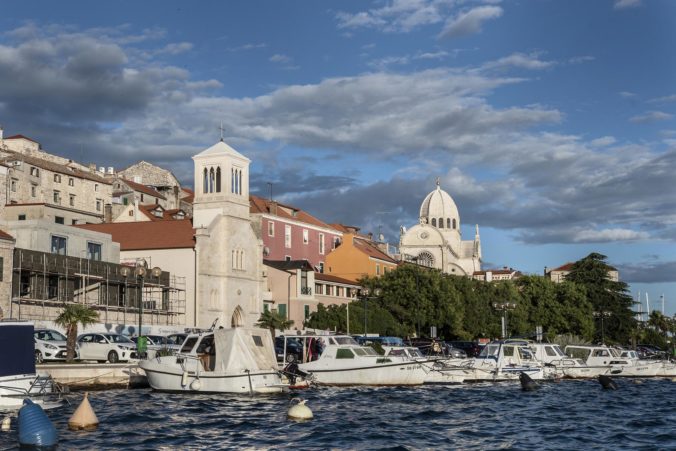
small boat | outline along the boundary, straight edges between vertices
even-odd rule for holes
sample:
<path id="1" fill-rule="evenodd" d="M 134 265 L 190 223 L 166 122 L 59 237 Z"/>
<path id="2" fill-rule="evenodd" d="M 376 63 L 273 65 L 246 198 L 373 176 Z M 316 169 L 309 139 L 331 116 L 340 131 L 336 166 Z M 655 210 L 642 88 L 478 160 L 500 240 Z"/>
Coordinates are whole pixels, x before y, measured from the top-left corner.
<path id="1" fill-rule="evenodd" d="M 642 361 L 632 359 L 627 356 L 622 357 L 621 352 L 617 349 L 603 345 L 568 345 L 564 350 L 567 355 L 571 357 L 581 359 L 589 367 L 598 369 L 599 371 L 603 370 L 602 374 L 620 377 L 649 377 L 656 376 L 661 366 L 658 362 Z"/>
<path id="2" fill-rule="evenodd" d="M 420 348 L 409 346 L 383 346 L 386 356 L 402 356 L 420 363 L 427 374 L 423 384 L 448 385 L 453 385 L 462 384 L 465 378 L 469 373 L 466 369 L 468 361 L 467 359 L 452 358 L 444 354 L 440 349 L 440 355 L 431 355 L 425 356 Z"/>
<path id="3" fill-rule="evenodd" d="M 590 367 L 581 359 L 567 356 L 558 344 L 548 343 L 532 343 L 528 346 L 533 350 L 536 359 L 545 364 L 545 373 L 555 378 L 570 378 L 574 379 L 581 378 L 594 378 L 605 373 L 608 369 L 601 367 Z"/>
<path id="4" fill-rule="evenodd" d="M 427 373 L 421 363 L 406 356 L 400 356 L 392 355 L 388 356 L 380 355 L 371 347 L 359 345 L 352 337 L 344 335 L 333 335 L 329 336 L 293 336 L 294 339 L 302 339 L 304 343 L 313 343 L 304 347 L 308 349 L 303 362 L 298 362 L 298 369 L 310 375 L 314 383 L 321 385 L 340 385 L 344 386 L 361 385 L 383 386 L 388 385 L 421 385 L 425 380 Z"/>
<path id="5" fill-rule="evenodd" d="M 547 378 L 544 369 L 544 365 L 535 358 L 526 341 L 502 340 L 488 343 L 478 356 L 472 359 L 466 359 L 471 362 L 465 370 L 471 370 L 464 382 L 477 381 L 498 381 L 519 380 L 520 373 L 524 373 L 534 380 L 541 380 Z"/>
<path id="6" fill-rule="evenodd" d="M 232 393 L 278 393 L 288 390 L 288 384 L 283 383 L 277 365 L 270 331 L 265 329 L 237 327 L 230 329 L 217 329 L 202 333 L 189 334 L 178 353 L 174 355 L 157 357 L 139 362 L 139 366 L 145 371 L 149 383 L 153 390 L 171 392 Z"/>
<path id="7" fill-rule="evenodd" d="M 46 409 L 62 406 L 62 390 L 49 374 L 37 372 L 35 367 L 34 326 L 33 322 L 8 320 L 10 321 L 0 321 L 0 343 L 5 343 L 2 347 L 2 365 L 0 365 L 0 410 L 17 410 L 22 407 L 24 399 L 28 399 Z"/>
<path id="8" fill-rule="evenodd" d="M 655 376 L 662 377 L 676 377 L 676 363 L 667 360 L 663 360 L 641 359 L 637 351 L 624 349 L 619 349 L 620 357 L 629 359 L 635 366 L 648 365 L 656 365 L 657 369 L 656 370 Z"/>

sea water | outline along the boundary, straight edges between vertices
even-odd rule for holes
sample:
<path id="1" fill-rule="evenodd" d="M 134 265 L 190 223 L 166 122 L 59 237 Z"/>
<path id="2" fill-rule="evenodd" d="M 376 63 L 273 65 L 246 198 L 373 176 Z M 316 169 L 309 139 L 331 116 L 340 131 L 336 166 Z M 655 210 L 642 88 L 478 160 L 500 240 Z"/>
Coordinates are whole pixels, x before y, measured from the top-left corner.
<path id="1" fill-rule="evenodd" d="M 89 400 L 100 422 L 98 430 L 91 432 L 76 432 L 67 430 L 67 422 L 82 398 L 82 392 L 68 395 L 72 404 L 47 412 L 60 434 L 58 450 L 95 449 L 173 450 L 192 449 L 506 449 L 540 450 L 545 449 L 647 449 L 676 449 L 676 383 L 668 379 L 629 380 L 617 378 L 619 390 L 604 390 L 596 380 L 548 382 L 532 393 L 522 391 L 518 382 L 472 384 L 456 386 L 382 387 L 356 388 L 320 387 L 279 395 L 251 396 L 158 393 L 147 389 L 90 392 Z M 295 397 L 305 399 L 315 418 L 304 422 L 287 420 L 287 411 Z M 18 446 L 15 417 L 11 432 L 0 433 L 0 449 L 10 449 Z"/>

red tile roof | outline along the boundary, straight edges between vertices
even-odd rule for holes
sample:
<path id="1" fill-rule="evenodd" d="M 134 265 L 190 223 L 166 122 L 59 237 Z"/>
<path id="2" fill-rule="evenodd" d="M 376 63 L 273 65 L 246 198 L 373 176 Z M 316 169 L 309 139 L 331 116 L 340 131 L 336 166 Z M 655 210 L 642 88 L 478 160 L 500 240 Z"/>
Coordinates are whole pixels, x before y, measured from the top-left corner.
<path id="1" fill-rule="evenodd" d="M 571 271 L 574 264 L 575 263 L 569 262 L 557 268 L 555 268 L 549 271 Z"/>
<path id="2" fill-rule="evenodd" d="M 122 179 L 122 181 L 135 191 L 150 195 L 161 199 L 166 200 L 166 198 L 161 194 L 154 189 L 148 186 L 138 183 L 126 179 Z"/>
<path id="3" fill-rule="evenodd" d="M 23 135 L 19 134 L 18 134 L 5 138 L 4 139 L 4 140 L 21 139 L 25 139 L 35 143 L 39 144 L 39 142 L 32 139 Z"/>
<path id="4" fill-rule="evenodd" d="M 15 238 L 9 234 L 1 230 L 0 231 L 0 239 L 10 241 L 15 241 Z"/>
<path id="5" fill-rule="evenodd" d="M 347 285 L 356 286 L 360 286 L 359 284 L 353 281 L 325 273 L 321 273 L 315 272 L 315 280 L 338 283 Z"/>
<path id="6" fill-rule="evenodd" d="M 355 236 L 353 240 L 354 247 L 359 250 L 373 258 L 376 258 L 390 263 L 397 264 L 397 261 L 392 258 L 388 255 L 383 252 L 379 249 L 368 242 L 368 241 Z"/>
<path id="7" fill-rule="evenodd" d="M 175 220 L 173 221 L 162 221 L 115 223 L 78 225 L 74 227 L 110 234 L 113 241 L 120 243 L 120 251 L 137 250 L 194 248 L 194 231 L 191 220 Z"/>
<path id="8" fill-rule="evenodd" d="M 276 216 L 283 219 L 287 219 L 305 223 L 324 228 L 332 228 L 331 226 L 306 212 L 295 207 L 268 200 L 254 195 L 250 195 L 250 214 L 268 214 Z M 295 213 L 295 217 L 293 214 L 289 214 L 286 210 L 290 210 Z"/>
<path id="9" fill-rule="evenodd" d="M 166 210 L 158 204 L 145 204 L 139 206 L 139 211 L 149 218 L 152 221 L 158 221 L 171 220 L 171 221 L 182 220 L 173 218 L 173 216 L 184 210 L 179 209 L 174 209 Z M 161 217 L 156 216 L 153 211 L 159 209 L 163 212 Z M 184 219 L 189 216 L 184 214 Z"/>
<path id="10" fill-rule="evenodd" d="M 77 177 L 98 182 L 103 184 L 112 185 L 111 181 L 102 176 L 97 173 L 82 170 L 78 168 L 41 159 L 25 155 L 17 152 L 7 151 L 9 155 L 2 158 L 1 162 L 20 160 L 28 164 L 53 172 L 69 176 Z"/>

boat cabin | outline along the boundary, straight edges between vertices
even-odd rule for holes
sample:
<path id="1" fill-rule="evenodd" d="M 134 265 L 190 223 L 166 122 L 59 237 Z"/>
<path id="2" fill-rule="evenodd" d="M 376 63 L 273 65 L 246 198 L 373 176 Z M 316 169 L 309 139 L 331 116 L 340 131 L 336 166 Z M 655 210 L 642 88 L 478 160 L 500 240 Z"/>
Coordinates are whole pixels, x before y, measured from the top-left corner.
<path id="1" fill-rule="evenodd" d="M 620 352 L 616 349 L 605 346 L 570 345 L 565 347 L 565 352 L 568 356 L 582 360 L 589 366 L 627 365 L 631 364 L 628 358 L 621 357 Z"/>
<path id="2" fill-rule="evenodd" d="M 527 347 L 527 342 L 497 341 L 487 344 L 476 359 L 487 361 L 492 360 L 499 362 L 503 365 L 510 365 L 514 366 L 532 363 L 536 363 L 537 361 L 532 350 Z"/>

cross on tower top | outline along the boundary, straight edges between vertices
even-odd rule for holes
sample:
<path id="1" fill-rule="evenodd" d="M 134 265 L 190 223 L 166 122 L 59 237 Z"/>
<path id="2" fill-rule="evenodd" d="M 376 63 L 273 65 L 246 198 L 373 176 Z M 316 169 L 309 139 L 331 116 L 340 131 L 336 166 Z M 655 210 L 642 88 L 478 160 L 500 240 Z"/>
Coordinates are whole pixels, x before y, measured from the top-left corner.
<path id="1" fill-rule="evenodd" d="M 438 177 L 436 177 L 436 185 L 439 186 L 440 186 L 440 178 Z"/>
<path id="2" fill-rule="evenodd" d="M 220 131 L 220 140 L 223 141 L 224 135 L 224 129 L 223 122 L 221 121 L 219 129 Z"/>

